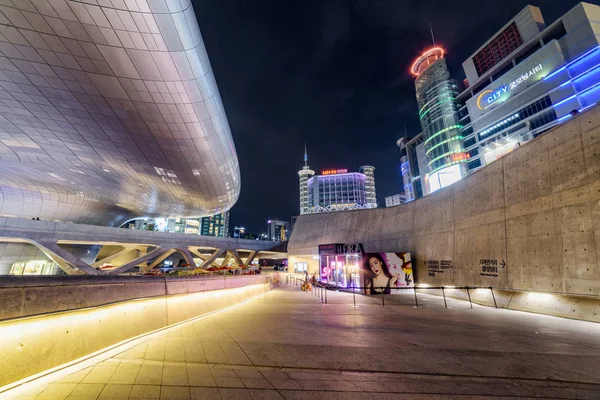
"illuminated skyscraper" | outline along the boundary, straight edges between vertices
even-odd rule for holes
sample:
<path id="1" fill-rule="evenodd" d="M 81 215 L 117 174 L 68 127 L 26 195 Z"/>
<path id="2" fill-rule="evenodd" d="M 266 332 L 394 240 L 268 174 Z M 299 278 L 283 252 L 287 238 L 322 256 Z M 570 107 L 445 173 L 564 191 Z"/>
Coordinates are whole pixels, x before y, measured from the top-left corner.
<path id="1" fill-rule="evenodd" d="M 363 166 L 359 168 L 359 172 L 365 175 L 366 179 L 366 188 L 367 204 L 371 204 L 375 209 L 377 204 L 376 195 L 375 180 L 374 175 L 375 167 L 371 166 Z"/>
<path id="2" fill-rule="evenodd" d="M 458 84 L 451 79 L 446 62 L 443 49 L 436 47 L 427 51 L 416 60 L 411 69 L 412 74 L 416 77 L 415 83 L 417 100 L 419 108 L 419 115 L 423 132 L 423 141 L 427 157 L 429 173 L 424 180 L 429 193 L 450 185 L 466 176 L 466 164 L 468 157 L 464 150 L 463 143 L 455 100 L 458 93 Z"/>
<path id="3" fill-rule="evenodd" d="M 308 211 L 309 207 L 308 190 L 308 180 L 314 176 L 315 172 L 309 168 L 307 163 L 308 159 L 306 145 L 305 146 L 304 162 L 305 164 L 303 169 L 298 172 L 299 176 L 299 183 L 300 205 L 300 214 L 304 214 Z"/>

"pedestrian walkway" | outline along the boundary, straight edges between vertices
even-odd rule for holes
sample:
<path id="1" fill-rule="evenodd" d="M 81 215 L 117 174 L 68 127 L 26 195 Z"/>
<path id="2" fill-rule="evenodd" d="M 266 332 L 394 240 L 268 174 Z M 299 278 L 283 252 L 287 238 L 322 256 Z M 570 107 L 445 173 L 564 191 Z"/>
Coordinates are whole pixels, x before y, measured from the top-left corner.
<path id="1" fill-rule="evenodd" d="M 328 305 L 320 303 L 317 298 L 292 286 L 282 284 L 269 293 L 242 305 L 181 326 L 111 358 L 52 383 L 34 387 L 18 399 L 289 399 L 454 399 L 525 398 L 600 399 L 600 324 L 584 322 L 485 307 L 471 308 L 455 300 L 451 309 L 435 305 L 436 298 L 432 295 L 431 306 L 419 309 L 407 304 L 390 304 L 382 307 L 378 298 L 357 295 L 355 308 L 352 294 L 328 292 Z"/>

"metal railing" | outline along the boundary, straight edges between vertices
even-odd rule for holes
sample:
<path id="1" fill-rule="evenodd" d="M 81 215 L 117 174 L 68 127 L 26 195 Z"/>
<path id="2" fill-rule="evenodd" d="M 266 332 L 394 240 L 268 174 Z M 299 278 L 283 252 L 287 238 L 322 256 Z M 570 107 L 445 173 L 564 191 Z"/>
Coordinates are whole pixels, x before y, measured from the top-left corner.
<path id="1" fill-rule="evenodd" d="M 415 306 L 419 309 L 419 305 L 417 291 L 441 290 L 445 308 L 448 309 L 446 290 L 466 290 L 470 308 L 473 308 L 473 304 L 470 290 L 490 290 L 491 295 L 495 308 L 498 308 L 492 285 L 488 287 L 466 286 L 429 286 L 427 287 L 407 287 L 389 288 L 392 291 L 412 291 L 414 295 Z M 326 286 L 319 282 L 311 283 L 313 295 L 319 298 L 319 301 L 328 305 L 327 292 L 329 290 L 343 292 L 353 294 L 353 303 L 356 307 L 356 293 L 360 294 L 365 293 L 367 289 L 379 289 L 382 293 L 377 293 L 370 296 L 371 297 L 381 294 L 382 306 L 385 307 L 385 290 L 388 288 L 382 287 L 359 287 L 341 288 L 333 286 Z M 307 280 L 288 275 L 286 277 L 286 284 L 301 286 L 306 284 Z"/>

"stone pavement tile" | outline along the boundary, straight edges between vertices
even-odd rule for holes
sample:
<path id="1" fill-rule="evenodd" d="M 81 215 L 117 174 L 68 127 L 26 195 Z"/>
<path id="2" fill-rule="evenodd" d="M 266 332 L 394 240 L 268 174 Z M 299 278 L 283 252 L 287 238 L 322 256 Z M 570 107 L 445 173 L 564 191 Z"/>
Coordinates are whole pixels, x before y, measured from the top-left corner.
<path id="1" fill-rule="evenodd" d="M 219 400 L 222 398 L 218 388 L 190 387 L 191 396 L 191 400 Z"/>
<path id="2" fill-rule="evenodd" d="M 325 374 L 305 373 L 301 373 L 290 372 L 286 373 L 294 380 L 314 380 L 341 381 L 346 380 L 344 376 L 340 374 Z M 325 372 L 327 371 L 322 371 Z"/>
<path id="3" fill-rule="evenodd" d="M 68 397 L 72 397 L 76 396 L 79 397 L 83 397 L 87 396 L 94 399 L 98 397 L 104 388 L 104 384 L 96 384 L 92 383 L 88 384 L 84 383 L 79 383 L 73 390 Z"/>
<path id="4" fill-rule="evenodd" d="M 141 344 L 136 346 L 128 350 L 123 353 L 121 353 L 122 357 L 120 358 L 125 359 L 140 359 L 144 358 L 145 353 L 147 349 L 148 343 L 143 343 Z"/>
<path id="5" fill-rule="evenodd" d="M 362 391 L 375 392 L 392 392 L 388 386 L 383 382 L 372 382 L 354 381 L 356 382 L 351 382 Z"/>
<path id="6" fill-rule="evenodd" d="M 187 370 L 185 366 L 171 366 L 165 365 L 163 369 L 162 381 L 162 385 L 185 386 L 189 385 Z"/>
<path id="7" fill-rule="evenodd" d="M 82 381 L 93 368 L 94 367 L 89 367 L 71 374 L 64 377 L 57 381 L 57 382 L 70 383 L 78 383 Z"/>
<path id="8" fill-rule="evenodd" d="M 187 367 L 189 385 L 192 386 L 217 387 L 216 382 L 211 372 L 207 369 L 202 369 L 195 367 Z"/>
<path id="9" fill-rule="evenodd" d="M 350 382 L 344 381 L 320 381 L 304 380 L 300 380 L 302 381 L 297 381 L 302 387 L 305 390 L 315 390 L 322 391 L 320 390 L 331 391 L 349 391 L 347 392 L 356 391 L 361 391 L 361 389 L 355 385 Z"/>
<path id="10" fill-rule="evenodd" d="M 214 368 L 210 370 L 212 374 L 215 378 L 220 377 L 238 377 L 235 370 L 234 369 Z"/>
<path id="11" fill-rule="evenodd" d="M 266 378 L 241 378 L 242 381 L 246 387 L 246 388 L 253 389 L 273 389 L 273 387 Z"/>
<path id="12" fill-rule="evenodd" d="M 75 388 L 78 385 L 75 383 L 51 383 L 37 396 L 38 398 L 51 399 L 66 399 Z"/>
<path id="13" fill-rule="evenodd" d="M 248 389 L 249 392 L 252 397 L 253 400 L 281 400 L 284 398 L 275 390 L 266 390 L 252 389 Z"/>
<path id="14" fill-rule="evenodd" d="M 215 377 L 214 380 L 215 379 L 216 383 L 219 388 L 245 388 L 244 384 L 239 377 Z"/>
<path id="15" fill-rule="evenodd" d="M 82 379 L 81 383 L 107 383 L 110 379 L 113 373 L 116 369 L 118 365 L 105 365 L 103 366 L 96 366 Z"/>
<path id="16" fill-rule="evenodd" d="M 170 361 L 185 362 L 186 360 L 186 356 L 185 351 L 183 345 L 182 346 L 172 347 L 167 347 L 165 353 L 164 357 L 165 361 Z"/>
<path id="17" fill-rule="evenodd" d="M 185 354 L 185 362 L 192 362 L 205 363 L 207 360 L 203 348 L 197 343 L 193 344 L 186 344 L 184 348 Z"/>
<path id="18" fill-rule="evenodd" d="M 251 396 L 248 390 L 244 389 L 222 388 L 219 389 L 222 399 L 225 400 L 244 400 L 251 399 Z"/>
<path id="19" fill-rule="evenodd" d="M 162 379 L 163 365 L 145 365 L 143 364 L 140 368 L 134 384 L 157 385 L 161 385 Z"/>
<path id="20" fill-rule="evenodd" d="M 269 379 L 269 381 L 275 388 L 276 389 L 288 389 L 295 390 L 293 389 L 302 390 L 302 388 L 297 381 L 296 381 L 289 379 Z"/>
<path id="21" fill-rule="evenodd" d="M 118 364 L 120 365 L 116 368 L 108 382 L 112 384 L 133 384 L 137 377 L 138 373 L 140 369 L 140 365 L 124 364 Z"/>
<path id="22" fill-rule="evenodd" d="M 255 379 L 263 378 L 263 376 L 259 371 L 254 368 L 235 368 L 235 371 L 238 377 L 243 378 L 257 378 Z"/>
<path id="23" fill-rule="evenodd" d="M 260 370 L 261 374 L 266 378 L 270 380 L 273 379 L 290 379 L 290 376 L 286 373 L 282 371 L 266 370 Z"/>
<path id="24" fill-rule="evenodd" d="M 161 387 L 157 385 L 137 385 L 133 385 L 133 386 L 129 396 L 130 399 L 159 399 L 161 392 Z"/>
<path id="25" fill-rule="evenodd" d="M 130 385 L 122 384 L 106 384 L 100 394 L 99 399 L 112 398 L 128 398 L 133 385 L 129 384 Z"/>
<path id="26" fill-rule="evenodd" d="M 177 400 L 190 400 L 190 388 L 186 386 L 161 386 L 161 395 L 160 399 Z"/>

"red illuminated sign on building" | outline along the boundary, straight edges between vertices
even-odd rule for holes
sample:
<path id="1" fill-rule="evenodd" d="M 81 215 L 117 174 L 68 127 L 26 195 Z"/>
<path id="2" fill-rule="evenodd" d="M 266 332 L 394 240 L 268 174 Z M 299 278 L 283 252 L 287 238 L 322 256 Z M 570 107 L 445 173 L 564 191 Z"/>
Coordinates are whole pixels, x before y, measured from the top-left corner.
<path id="1" fill-rule="evenodd" d="M 346 169 L 339 169 L 337 170 L 324 170 L 322 171 L 322 175 L 327 175 L 344 174 L 348 172 L 348 170 Z"/>

